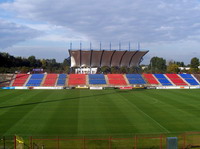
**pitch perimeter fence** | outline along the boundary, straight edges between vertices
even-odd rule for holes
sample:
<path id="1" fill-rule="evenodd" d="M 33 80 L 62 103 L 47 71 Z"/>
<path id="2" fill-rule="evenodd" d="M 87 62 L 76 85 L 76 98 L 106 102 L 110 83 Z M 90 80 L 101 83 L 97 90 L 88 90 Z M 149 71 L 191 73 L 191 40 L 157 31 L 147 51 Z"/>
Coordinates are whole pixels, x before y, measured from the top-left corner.
<path id="1" fill-rule="evenodd" d="M 76 137 L 54 136 L 36 136 L 24 137 L 12 136 L 14 137 L 5 136 L 1 137 L 0 144 L 0 149 L 56 149 L 166 149 L 167 147 L 167 138 L 170 137 L 177 137 L 178 143 L 178 148 L 183 149 L 189 149 L 191 148 L 200 149 L 200 132 L 186 132 L 188 133 L 176 134 L 148 134 L 124 136 L 110 136 L 98 137 L 90 136 Z"/>

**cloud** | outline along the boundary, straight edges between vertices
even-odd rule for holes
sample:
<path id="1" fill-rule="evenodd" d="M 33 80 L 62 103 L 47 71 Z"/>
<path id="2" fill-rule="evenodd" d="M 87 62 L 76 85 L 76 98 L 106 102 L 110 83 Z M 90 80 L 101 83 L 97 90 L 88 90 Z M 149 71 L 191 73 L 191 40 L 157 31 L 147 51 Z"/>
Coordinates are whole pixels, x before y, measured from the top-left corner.
<path id="1" fill-rule="evenodd" d="M 32 55 L 36 56 L 36 58 L 41 59 L 55 59 L 59 62 L 63 62 L 63 60 L 69 57 L 68 51 L 66 47 L 56 47 L 40 46 L 37 45 L 35 46 L 30 45 L 32 46 L 14 46 L 11 48 L 7 48 L 5 52 L 7 52 L 11 54 L 12 55 L 24 57 L 26 57 L 26 58 Z"/>
<path id="2" fill-rule="evenodd" d="M 7 32 L 0 30 L 0 43 L 2 47 L 6 47 L 28 39 L 32 39 L 12 47 L 12 49 L 6 49 L 7 51 L 17 55 L 25 55 L 29 56 L 31 53 L 42 58 L 47 51 L 49 57 L 55 57 L 59 59 L 65 57 L 61 53 L 67 53 L 66 49 L 69 48 L 69 42 L 73 41 L 73 48 L 79 48 L 80 46 L 79 42 L 82 41 L 83 48 L 89 48 L 89 42 L 92 41 L 92 48 L 99 48 L 99 41 L 102 41 L 102 48 L 109 49 L 109 43 L 112 42 L 112 48 L 118 49 L 119 40 L 122 44 L 122 49 L 127 49 L 129 41 L 131 42 L 131 48 L 136 49 L 137 47 L 137 42 L 141 42 L 141 49 L 151 49 L 147 56 L 145 56 L 145 64 L 152 56 L 159 56 L 170 59 L 189 62 L 192 57 L 200 55 L 199 51 L 200 31 L 200 0 L 124 0 L 112 0 L 114 1 L 102 0 L 98 1 L 94 0 L 57 0 L 16 0 L 0 3 L 0 10 L 4 10 L 4 15 L 0 14 L 5 19 L 0 21 L 0 27 L 7 28 Z M 59 50 L 60 54 L 55 54 L 58 48 Z M 10 13 L 10 18 L 5 18 L 9 15 Z M 38 34 L 38 32 L 43 32 L 43 34 Z"/>
<path id="3" fill-rule="evenodd" d="M 199 23 L 198 21 L 200 17 L 200 3 L 196 0 L 190 1 L 192 0 L 153 0 L 149 1 L 145 0 L 117 0 L 113 1 L 103 0 L 99 1 L 93 0 L 83 0 L 85 1 L 77 0 L 61 0 L 57 1 L 53 0 L 36 0 L 32 1 L 22 0 L 17 0 L 12 3 L 5 3 L 1 5 L 1 8 L 17 12 L 18 17 L 27 18 L 39 21 L 44 21 L 54 25 L 61 26 L 74 31 L 74 32 L 82 34 L 94 41 L 128 41 L 130 40 L 150 43 L 152 42 L 175 41 L 185 40 L 194 36 L 198 36 L 200 32 Z"/>
<path id="4" fill-rule="evenodd" d="M 80 33 L 74 31 L 70 29 L 66 28 L 62 26 L 47 24 L 26 24 L 26 26 L 31 28 L 45 33 L 39 37 L 35 38 L 34 40 L 42 41 L 59 42 L 76 41 L 89 41 L 88 37 Z"/>
<path id="5" fill-rule="evenodd" d="M 42 33 L 38 31 L 27 27 L 10 22 L 0 19 L 0 48 L 4 48 L 9 47 L 16 44 L 17 43 L 34 38 L 40 35 Z"/>

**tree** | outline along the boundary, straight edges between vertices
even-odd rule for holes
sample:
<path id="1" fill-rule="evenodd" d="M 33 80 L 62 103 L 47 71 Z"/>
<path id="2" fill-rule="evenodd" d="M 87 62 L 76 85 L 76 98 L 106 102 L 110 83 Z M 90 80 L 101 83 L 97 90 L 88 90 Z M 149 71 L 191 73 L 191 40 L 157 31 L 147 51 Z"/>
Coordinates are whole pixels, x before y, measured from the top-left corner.
<path id="1" fill-rule="evenodd" d="M 70 66 L 71 65 L 70 62 L 71 64 L 70 60 L 71 59 L 64 59 L 63 64 L 62 62 L 63 67 Z"/>
<path id="2" fill-rule="evenodd" d="M 128 73 L 129 70 L 128 69 L 126 66 L 122 66 L 121 68 L 120 66 L 120 73 L 125 73 L 123 74 Z"/>
<path id="3" fill-rule="evenodd" d="M 44 59 L 41 60 L 42 65 L 42 69 L 43 67 L 45 69 L 47 66 L 47 61 Z"/>
<path id="4" fill-rule="evenodd" d="M 106 66 L 102 66 L 104 67 L 101 67 L 101 72 L 105 73 L 109 73 L 110 72 L 110 68 Z"/>
<path id="5" fill-rule="evenodd" d="M 167 72 L 170 73 L 176 73 L 180 72 L 179 67 L 178 65 L 172 62 L 169 62 L 169 64 L 167 68 Z"/>
<path id="6" fill-rule="evenodd" d="M 166 71 L 166 60 L 162 58 L 157 57 L 153 57 L 152 59 L 151 57 L 149 68 L 152 72 L 153 73 L 165 73 Z"/>
<path id="7" fill-rule="evenodd" d="M 28 58 L 28 59 L 30 63 L 30 67 L 35 67 L 36 63 L 36 59 L 35 56 L 31 56 L 29 57 Z"/>
<path id="8" fill-rule="evenodd" d="M 111 72 L 112 74 L 119 73 L 119 68 L 117 67 L 113 67 L 115 66 L 111 67 Z"/>
<path id="9" fill-rule="evenodd" d="M 196 57 L 195 57 L 191 59 L 190 68 L 190 72 L 193 73 L 197 73 L 199 71 L 198 67 L 200 63 L 199 64 L 199 59 Z"/>
<path id="10" fill-rule="evenodd" d="M 176 64 L 180 67 L 185 67 L 185 66 L 184 62 L 175 62 L 175 64 Z"/>
<path id="11" fill-rule="evenodd" d="M 198 67 L 200 63 L 199 64 L 199 59 L 195 57 L 191 59 L 190 67 L 193 68 L 198 68 Z"/>
<path id="12" fill-rule="evenodd" d="M 70 66 L 65 66 L 65 73 L 68 73 L 69 75 L 70 71 Z"/>

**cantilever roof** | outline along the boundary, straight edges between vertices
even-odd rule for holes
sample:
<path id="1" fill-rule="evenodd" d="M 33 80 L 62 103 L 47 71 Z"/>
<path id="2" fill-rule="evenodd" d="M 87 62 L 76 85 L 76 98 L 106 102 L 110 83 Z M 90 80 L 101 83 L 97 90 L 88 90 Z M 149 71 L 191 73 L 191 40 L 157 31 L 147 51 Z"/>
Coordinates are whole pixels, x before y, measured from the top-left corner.
<path id="1" fill-rule="evenodd" d="M 102 51 L 92 50 L 87 50 L 89 51 L 83 50 L 69 50 L 69 52 L 71 60 L 71 67 L 99 67 L 106 66 L 110 67 L 115 66 L 120 67 L 124 66 L 131 67 L 138 67 L 143 57 L 149 51 L 127 51 L 129 50 L 119 51 L 115 50 L 111 51 L 101 50 Z"/>

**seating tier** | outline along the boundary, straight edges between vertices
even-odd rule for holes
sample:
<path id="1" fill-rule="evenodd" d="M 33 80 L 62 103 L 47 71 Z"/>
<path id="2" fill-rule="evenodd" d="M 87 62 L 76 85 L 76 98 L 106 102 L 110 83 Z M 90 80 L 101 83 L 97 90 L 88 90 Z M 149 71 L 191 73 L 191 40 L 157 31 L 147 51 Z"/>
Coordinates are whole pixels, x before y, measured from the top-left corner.
<path id="1" fill-rule="evenodd" d="M 72 85 L 70 86 L 77 85 L 86 85 L 86 75 L 84 74 L 70 74 L 69 76 L 68 85 Z"/>
<path id="2" fill-rule="evenodd" d="M 187 84 L 176 74 L 166 74 L 166 75 L 175 85 L 180 86 L 187 86 Z"/>
<path id="3" fill-rule="evenodd" d="M 122 74 L 108 74 L 107 76 L 108 78 L 109 84 L 114 85 L 127 85 L 127 84 Z"/>
<path id="4" fill-rule="evenodd" d="M 44 81 L 43 86 L 55 86 L 57 79 L 58 75 L 56 74 L 47 74 L 47 75 Z"/>
<path id="5" fill-rule="evenodd" d="M 149 84 L 154 84 L 158 85 L 160 83 L 154 78 L 153 74 L 143 74 L 144 78 L 145 77 Z"/>
<path id="6" fill-rule="evenodd" d="M 17 74 L 13 83 L 12 86 L 23 86 L 27 80 L 29 76 L 29 74 Z"/>
<path id="7" fill-rule="evenodd" d="M 126 76 L 129 82 L 129 84 L 146 84 L 145 80 L 144 80 L 140 74 L 126 74 Z"/>
<path id="8" fill-rule="evenodd" d="M 44 74 L 32 74 L 31 78 L 29 80 L 26 85 L 27 86 L 40 86 L 44 77 Z"/>
<path id="9" fill-rule="evenodd" d="M 89 76 L 89 84 L 95 84 L 93 85 L 98 84 L 106 84 L 106 82 L 105 78 L 103 74 L 91 74 L 87 75 Z"/>
<path id="10" fill-rule="evenodd" d="M 59 74 L 57 84 L 57 86 L 64 86 L 66 81 L 67 75 L 65 74 Z"/>
<path id="11" fill-rule="evenodd" d="M 181 77 L 191 85 L 199 85 L 199 83 L 195 80 L 191 74 L 180 74 Z"/>
<path id="12" fill-rule="evenodd" d="M 163 75 L 165 74 L 154 74 L 154 75 L 160 83 L 164 86 L 172 86 L 171 82 Z"/>

